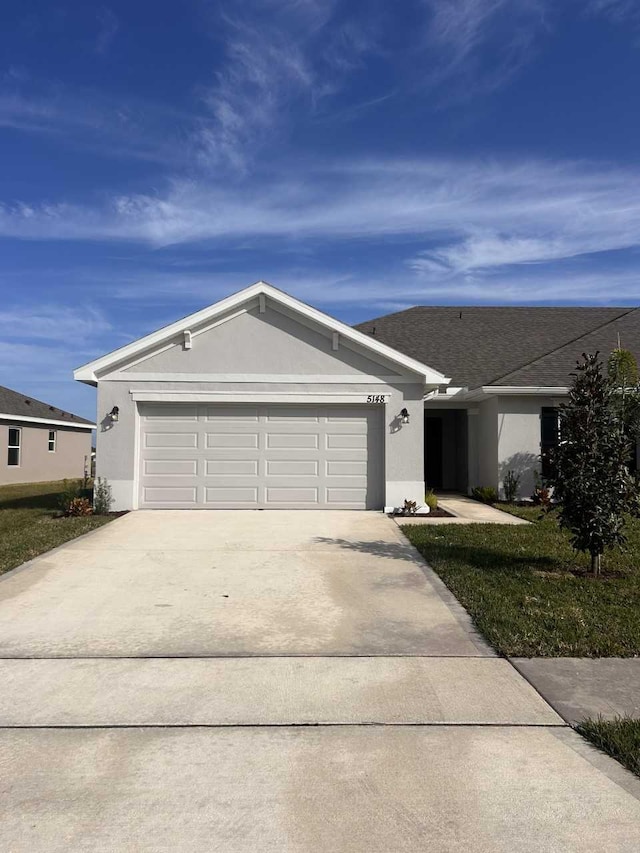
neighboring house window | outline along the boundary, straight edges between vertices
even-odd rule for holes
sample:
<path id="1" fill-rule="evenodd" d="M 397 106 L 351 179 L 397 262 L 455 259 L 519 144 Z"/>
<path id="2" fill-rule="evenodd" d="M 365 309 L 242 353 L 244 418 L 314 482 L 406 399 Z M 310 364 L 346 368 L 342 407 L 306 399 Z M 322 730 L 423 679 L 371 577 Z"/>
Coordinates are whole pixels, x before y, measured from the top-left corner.
<path id="1" fill-rule="evenodd" d="M 56 438 L 57 434 L 55 430 L 49 430 L 48 441 L 48 452 L 55 452 L 56 448 Z"/>
<path id="2" fill-rule="evenodd" d="M 553 407 L 542 407 L 541 412 L 541 440 L 540 444 L 541 454 L 541 471 L 542 477 L 546 479 L 552 475 L 553 471 L 552 465 L 550 459 L 550 453 L 558 446 L 559 440 L 559 416 L 558 409 Z"/>
<path id="3" fill-rule="evenodd" d="M 20 428 L 9 428 L 8 433 L 8 453 L 7 462 L 8 466 L 20 466 L 21 433 Z"/>

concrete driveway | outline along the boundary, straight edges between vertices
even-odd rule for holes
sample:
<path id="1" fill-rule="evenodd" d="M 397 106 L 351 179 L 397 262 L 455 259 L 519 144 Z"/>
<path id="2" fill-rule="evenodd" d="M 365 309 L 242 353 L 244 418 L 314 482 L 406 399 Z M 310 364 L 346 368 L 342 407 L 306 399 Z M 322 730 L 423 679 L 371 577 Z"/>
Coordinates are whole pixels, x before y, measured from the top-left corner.
<path id="1" fill-rule="evenodd" d="M 135 512 L 0 579 L 0 793 L 3 804 L 0 849 L 10 851 L 220 851 L 224 853 L 355 851 L 634 851 L 640 848 L 640 783 L 573 733 L 508 662 L 497 658 L 473 632 L 466 615 L 389 519 L 374 513 L 322 512 L 166 512 Z"/>

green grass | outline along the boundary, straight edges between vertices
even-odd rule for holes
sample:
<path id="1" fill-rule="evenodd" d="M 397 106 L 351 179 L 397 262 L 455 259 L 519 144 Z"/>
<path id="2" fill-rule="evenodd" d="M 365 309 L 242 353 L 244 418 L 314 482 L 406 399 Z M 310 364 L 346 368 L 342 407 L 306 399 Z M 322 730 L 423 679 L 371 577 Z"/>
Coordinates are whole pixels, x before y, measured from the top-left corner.
<path id="1" fill-rule="evenodd" d="M 403 531 L 469 612 L 481 633 L 503 655 L 528 657 L 539 656 L 630 657 L 640 655 L 640 521 L 630 519 L 627 530 L 629 541 L 626 550 L 608 552 L 603 559 L 603 577 L 595 580 L 589 573 L 589 558 L 573 551 L 564 532 L 559 530 L 554 512 L 540 520 L 540 509 L 532 508 L 510 508 L 511 512 L 535 522 L 525 526 L 490 525 L 404 526 Z"/>
<path id="2" fill-rule="evenodd" d="M 103 525 L 112 519 L 108 516 L 91 516 L 80 518 L 69 518 L 59 517 L 58 498 L 63 486 L 62 482 L 47 482 L 43 483 L 0 486 L 0 575 L 37 556 L 80 535 Z"/>
<path id="3" fill-rule="evenodd" d="M 619 717 L 613 720 L 608 721 L 601 718 L 585 720 L 577 726 L 577 731 L 595 745 L 616 759 L 636 775 L 640 776 L 640 720 L 626 717 Z"/>

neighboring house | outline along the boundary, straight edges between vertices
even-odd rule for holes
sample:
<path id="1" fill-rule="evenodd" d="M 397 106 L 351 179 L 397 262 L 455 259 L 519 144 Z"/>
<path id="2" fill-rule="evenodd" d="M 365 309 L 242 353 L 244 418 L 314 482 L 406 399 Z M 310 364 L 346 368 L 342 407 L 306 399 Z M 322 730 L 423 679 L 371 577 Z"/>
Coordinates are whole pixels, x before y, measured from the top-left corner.
<path id="1" fill-rule="evenodd" d="M 96 426 L 89 421 L 0 385 L 0 442 L 3 449 L 0 464 L 0 484 L 39 482 L 81 477 L 90 464 L 91 444 L 91 432 Z"/>
<path id="2" fill-rule="evenodd" d="M 611 352 L 620 338 L 625 347 L 640 352 L 640 312 L 634 309 L 586 308 L 413 308 L 351 328 L 262 281 L 249 288 L 75 370 L 75 379 L 98 387 L 97 475 L 109 479 L 116 508 L 291 508 L 390 509 L 408 499 L 423 501 L 425 486 L 466 491 L 477 484 L 498 486 L 509 468 L 522 474 L 521 493 L 530 494 L 541 453 L 557 439 L 557 407 L 566 395 L 572 369 L 583 351 Z"/>

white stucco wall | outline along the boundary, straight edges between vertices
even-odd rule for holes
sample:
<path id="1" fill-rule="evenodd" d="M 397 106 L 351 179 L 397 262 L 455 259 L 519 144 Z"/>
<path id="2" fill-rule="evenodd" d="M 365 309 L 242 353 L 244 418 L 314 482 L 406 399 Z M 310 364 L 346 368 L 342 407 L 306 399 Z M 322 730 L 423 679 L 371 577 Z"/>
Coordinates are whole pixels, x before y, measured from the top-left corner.
<path id="1" fill-rule="evenodd" d="M 521 476 L 519 497 L 527 498 L 532 494 L 535 483 L 535 471 L 540 472 L 540 451 L 541 429 L 540 419 L 542 407 L 551 407 L 559 405 L 559 400 L 550 397 L 512 396 L 502 396 L 497 398 L 498 414 L 498 482 L 501 490 L 504 477 L 508 470 L 513 470 Z"/>
<path id="2" fill-rule="evenodd" d="M 331 330 L 318 327 L 313 328 L 270 306 L 262 315 L 256 305 L 235 316 L 232 311 L 227 320 L 219 319 L 214 327 L 201 333 L 194 331 L 191 350 L 183 347 L 183 336 L 177 335 L 172 346 L 123 369 L 128 373 L 144 376 L 155 373 L 214 374 L 220 376 L 233 376 L 256 373 L 279 375 L 296 373 L 306 376 L 353 374 L 398 375 L 397 368 L 354 350 L 344 339 L 336 352 L 332 348 L 333 342 Z"/>
<path id="3" fill-rule="evenodd" d="M 102 380 L 98 387 L 98 425 L 96 447 L 96 475 L 107 478 L 112 487 L 115 510 L 135 508 L 137 474 L 136 470 L 138 421 L 137 417 L 138 407 L 131 394 L 132 390 L 152 392 L 186 391 L 185 402 L 191 394 L 239 394 L 248 402 L 257 394 L 267 393 L 281 396 L 293 394 L 342 395 L 345 403 L 364 403 L 368 394 L 387 394 L 391 396 L 385 407 L 385 449 L 380 464 L 384 465 L 385 491 L 385 506 L 399 506 L 406 498 L 423 502 L 425 489 L 423 467 L 423 388 L 422 384 L 378 385 L 322 384 L 310 386 L 304 384 L 252 383 L 223 383 L 189 382 L 187 390 L 182 382 L 156 382 L 136 380 L 132 382 Z M 406 426 L 399 422 L 398 414 L 404 406 L 410 414 L 410 423 Z M 119 420 L 113 424 L 106 415 L 116 405 L 119 409 Z M 300 404 L 305 401 L 301 395 Z"/>
<path id="4" fill-rule="evenodd" d="M 470 421 L 475 431 L 475 442 L 476 464 L 474 468 L 476 482 L 470 482 L 470 487 L 477 486 L 489 486 L 498 487 L 498 404 L 497 398 L 491 398 L 478 404 L 476 414 L 470 416 Z"/>
<path id="5" fill-rule="evenodd" d="M 418 375 L 406 372 L 382 359 L 341 343 L 335 351 L 331 334 L 299 324 L 271 308 L 261 315 L 254 310 L 194 337 L 192 350 L 185 350 L 180 343 L 130 368 L 125 364 L 98 380 L 96 465 L 97 475 L 107 478 L 112 488 L 115 510 L 135 508 L 137 500 L 137 465 L 138 407 L 131 392 L 167 393 L 180 392 L 185 403 L 199 395 L 237 395 L 241 401 L 250 402 L 258 395 L 268 394 L 270 403 L 295 395 L 301 404 L 315 395 L 338 397 L 347 405 L 366 404 L 367 395 L 390 395 L 385 407 L 385 449 L 379 463 L 384 469 L 386 507 L 401 505 L 405 498 L 423 502 L 425 489 L 423 460 L 424 442 L 423 406 L 424 384 Z M 119 421 L 113 424 L 106 415 L 116 405 L 119 409 Z M 410 424 L 400 424 L 399 412 L 406 407 L 410 416 Z M 275 381 L 279 374 L 286 374 L 286 381 Z"/>

